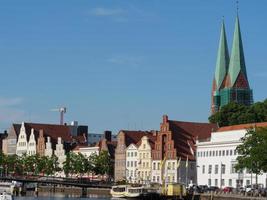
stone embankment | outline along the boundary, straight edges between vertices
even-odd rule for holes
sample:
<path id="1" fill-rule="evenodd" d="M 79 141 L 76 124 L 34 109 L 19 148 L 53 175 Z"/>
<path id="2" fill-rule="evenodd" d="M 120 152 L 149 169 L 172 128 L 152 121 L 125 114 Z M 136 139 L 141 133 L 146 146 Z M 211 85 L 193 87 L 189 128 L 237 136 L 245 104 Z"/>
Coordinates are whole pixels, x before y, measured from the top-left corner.
<path id="1" fill-rule="evenodd" d="M 231 194 L 201 194 L 199 199 L 202 200 L 266 200 L 266 197 L 256 197 L 246 196 Z"/>
<path id="2" fill-rule="evenodd" d="M 38 189 L 38 193 L 63 193 L 67 195 L 71 195 L 80 196 L 84 193 L 83 192 L 82 188 L 76 187 L 62 187 L 44 186 L 39 186 Z M 104 188 L 87 188 L 86 194 L 106 195 L 109 195 L 110 193 L 110 189 Z"/>

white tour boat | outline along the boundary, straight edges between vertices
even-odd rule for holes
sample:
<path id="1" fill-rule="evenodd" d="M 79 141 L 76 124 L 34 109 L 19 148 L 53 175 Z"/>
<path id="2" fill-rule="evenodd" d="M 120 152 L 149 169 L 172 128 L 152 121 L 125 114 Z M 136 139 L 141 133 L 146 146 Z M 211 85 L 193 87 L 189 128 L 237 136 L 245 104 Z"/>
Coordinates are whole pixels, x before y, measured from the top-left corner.
<path id="1" fill-rule="evenodd" d="M 145 191 L 144 192 L 144 187 L 142 186 L 131 186 L 129 185 L 126 189 L 125 197 L 130 198 L 136 198 L 141 196 Z"/>
<path id="2" fill-rule="evenodd" d="M 145 191 L 143 186 L 124 185 L 117 185 L 112 187 L 110 193 L 111 194 L 113 198 L 136 198 L 141 196 Z"/>
<path id="3" fill-rule="evenodd" d="M 127 185 L 118 185 L 116 186 L 112 186 L 110 193 L 112 196 L 112 197 L 117 198 L 121 198 L 125 197 Z"/>
<path id="4" fill-rule="evenodd" d="M 0 200 L 13 200 L 13 196 L 12 195 L 5 192 L 4 192 L 0 194 Z"/>

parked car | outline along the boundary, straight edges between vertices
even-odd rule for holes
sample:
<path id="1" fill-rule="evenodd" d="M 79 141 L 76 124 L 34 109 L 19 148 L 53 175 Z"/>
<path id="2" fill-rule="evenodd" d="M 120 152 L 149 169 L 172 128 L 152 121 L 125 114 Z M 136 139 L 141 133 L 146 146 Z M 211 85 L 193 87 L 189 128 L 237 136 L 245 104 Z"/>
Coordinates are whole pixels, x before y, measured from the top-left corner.
<path id="1" fill-rule="evenodd" d="M 220 190 L 219 187 L 215 186 L 210 186 L 208 189 L 209 192 L 218 192 Z"/>
<path id="2" fill-rule="evenodd" d="M 206 185 L 198 185 L 199 189 L 200 189 L 201 193 L 207 192 L 208 190 L 208 186 Z"/>
<path id="3" fill-rule="evenodd" d="M 225 193 L 229 193 L 234 191 L 232 190 L 235 188 L 231 187 L 225 187 L 225 189 L 224 187 L 222 191 Z"/>

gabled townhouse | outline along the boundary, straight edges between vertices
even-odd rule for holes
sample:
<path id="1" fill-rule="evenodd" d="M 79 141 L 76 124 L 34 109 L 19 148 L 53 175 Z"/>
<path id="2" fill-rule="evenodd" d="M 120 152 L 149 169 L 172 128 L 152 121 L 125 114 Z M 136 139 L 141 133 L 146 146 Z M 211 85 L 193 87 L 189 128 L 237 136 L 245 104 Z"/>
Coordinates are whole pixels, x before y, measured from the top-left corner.
<path id="1" fill-rule="evenodd" d="M 16 142 L 16 146 L 15 151 L 16 155 L 20 156 L 27 153 L 28 145 L 28 143 L 26 131 L 24 122 L 22 122 L 20 130 L 18 134 L 18 141 Z M 13 149 L 13 143 L 12 145 L 12 151 Z"/>
<path id="2" fill-rule="evenodd" d="M 155 142 L 156 138 L 156 134 L 150 134 L 143 136 L 137 145 L 138 147 L 139 162 L 138 171 L 138 175 L 140 178 L 140 183 L 146 184 L 150 183 L 151 179 L 152 163 L 152 150 L 154 147 Z"/>
<path id="3" fill-rule="evenodd" d="M 144 135 L 148 135 L 153 134 L 152 132 L 148 131 L 138 131 L 124 130 L 120 130 L 117 136 L 117 145 L 115 151 L 115 171 L 114 176 L 116 183 L 117 181 L 126 180 L 126 151 L 127 147 L 131 144 L 137 144 L 141 139 Z"/>
<path id="4" fill-rule="evenodd" d="M 210 137 L 211 131 L 217 129 L 217 124 L 202 123 L 177 121 L 169 120 L 167 115 L 164 115 L 162 123 L 160 125 L 160 130 L 157 136 L 154 149 L 152 151 L 152 182 L 162 184 L 164 180 L 164 182 L 178 182 L 187 184 L 190 182 L 196 183 L 196 171 L 195 144 L 197 138 L 201 139 Z"/>
<path id="5" fill-rule="evenodd" d="M 138 172 L 139 160 L 140 160 L 139 158 L 138 149 L 137 145 L 136 145 L 132 143 L 132 144 L 129 145 L 126 150 L 126 178 L 127 182 L 132 183 L 139 183 L 140 181 Z"/>
<path id="6" fill-rule="evenodd" d="M 35 155 L 37 150 L 36 147 L 36 142 L 34 133 L 34 129 L 31 129 L 31 133 L 29 138 L 27 151 L 27 155 Z"/>
<path id="7" fill-rule="evenodd" d="M 56 148 L 54 152 L 54 155 L 58 158 L 59 168 L 62 168 L 63 166 L 64 161 L 65 163 L 66 157 L 65 150 L 62 142 L 62 138 L 60 137 L 58 137 L 58 142 L 57 140 Z"/>
<path id="8" fill-rule="evenodd" d="M 6 147 L 2 150 L 9 155 L 16 154 L 22 155 L 23 153 L 27 153 L 28 145 L 31 133 L 31 129 L 33 129 L 34 138 L 36 143 L 36 152 L 43 156 L 46 140 L 47 142 L 47 137 L 50 137 L 50 141 L 52 145 L 52 149 L 55 149 L 57 142 L 57 138 L 61 136 L 63 144 L 67 152 L 82 142 L 84 144 L 88 142 L 88 126 L 80 126 L 76 123 L 69 125 L 46 124 L 32 123 L 23 123 L 21 124 L 13 124 L 9 130 L 8 135 L 3 141 Z"/>

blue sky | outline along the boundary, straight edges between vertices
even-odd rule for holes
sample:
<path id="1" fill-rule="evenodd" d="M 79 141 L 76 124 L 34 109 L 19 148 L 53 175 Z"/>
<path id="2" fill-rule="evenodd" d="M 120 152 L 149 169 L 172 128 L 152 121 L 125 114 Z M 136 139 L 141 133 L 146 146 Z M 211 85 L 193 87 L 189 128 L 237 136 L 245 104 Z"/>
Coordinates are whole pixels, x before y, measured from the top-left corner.
<path id="1" fill-rule="evenodd" d="M 48 110 L 64 105 L 68 108 L 65 118 L 67 122 L 78 120 L 80 124 L 88 124 L 90 132 L 101 132 L 107 129 L 116 132 L 120 129 L 158 129 L 163 114 L 168 114 L 170 119 L 193 121 L 207 121 L 210 110 L 210 100 L 211 84 L 214 73 L 222 15 L 225 20 L 229 50 L 231 51 L 232 41 L 236 11 L 235 1 L 226 0 L 151 0 L 147 1 L 133 0 L 89 0 L 23 0 L 0 1 L 0 65 L 1 69 L 0 90 L 0 131 L 9 128 L 11 123 L 25 121 L 48 123 L 59 123 L 59 114 Z M 267 90 L 266 85 L 267 75 L 266 60 L 267 44 L 266 10 L 267 2 L 263 0 L 256 3 L 251 1 L 239 1 L 239 13 L 247 68 L 250 84 L 254 92 L 254 101 L 260 101 L 266 98 Z"/>

